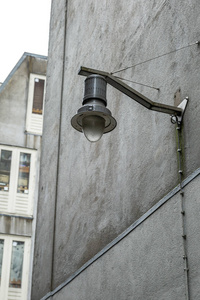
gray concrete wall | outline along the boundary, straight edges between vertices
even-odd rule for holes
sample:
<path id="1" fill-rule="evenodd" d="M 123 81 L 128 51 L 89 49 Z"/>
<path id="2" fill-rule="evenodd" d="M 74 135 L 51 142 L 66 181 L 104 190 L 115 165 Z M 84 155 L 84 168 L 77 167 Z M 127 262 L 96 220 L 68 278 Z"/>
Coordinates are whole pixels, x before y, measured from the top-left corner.
<path id="1" fill-rule="evenodd" d="M 137 300 L 143 299 L 148 300 L 163 299 L 161 300 L 185 299 L 185 290 L 186 292 L 183 252 L 181 202 L 181 195 L 177 194 L 168 201 L 112 248 L 81 273 L 72 281 L 48 299 L 57 300 L 75 300 L 79 299 L 84 300 L 101 300 L 106 299 L 113 300 L 117 299 L 124 300 L 132 299 Z M 199 195 L 200 175 L 196 179 L 185 188 L 184 200 L 185 204 L 187 236 L 190 289 L 190 299 L 195 300 L 199 299 L 200 290 L 199 281 L 200 277 L 199 264 L 199 240 L 200 242 L 199 228 L 200 224 L 198 215 L 199 209 Z"/>
<path id="2" fill-rule="evenodd" d="M 51 62 L 47 69 L 47 82 L 46 91 L 45 114 L 45 122 L 49 125 L 43 127 L 43 136 L 45 136 L 42 145 L 42 155 L 40 177 L 40 184 L 39 188 L 40 198 L 38 205 L 37 234 L 35 246 L 35 254 L 33 273 L 33 280 L 32 299 L 39 299 L 39 294 L 43 295 L 48 292 L 51 288 L 53 280 L 51 275 L 53 271 L 54 253 L 54 238 L 55 226 L 54 219 L 56 216 L 55 212 L 57 187 L 58 158 L 60 134 L 60 126 L 62 110 L 61 107 L 61 103 L 63 79 L 63 64 L 64 56 L 63 49 L 65 26 L 65 8 L 64 1 L 60 1 L 58 2 L 52 1 L 52 9 L 50 27 L 50 40 L 48 61 L 50 58 Z M 40 269 L 38 263 L 41 262 Z"/>
<path id="3" fill-rule="evenodd" d="M 184 177 L 200 166 L 199 145 L 199 83 L 199 48 L 196 44 L 176 52 L 175 50 L 192 44 L 199 39 L 199 1 L 143 1 L 91 1 L 83 2 L 79 0 L 71 1 L 63 1 L 52 5 L 47 92 L 44 128 L 44 137 L 38 223 L 36 243 L 36 253 L 33 277 L 33 299 L 37 299 L 60 284 L 126 228 L 141 216 L 178 183 L 178 171 L 175 126 L 171 124 L 169 116 L 147 110 L 111 87 L 107 88 L 108 107 L 119 124 L 112 133 L 105 135 L 97 144 L 90 144 L 82 134 L 74 131 L 70 124 L 71 118 L 81 105 L 85 78 L 77 75 L 80 65 L 110 72 L 148 60 L 152 58 L 157 58 L 116 74 L 130 80 L 157 87 L 159 91 L 135 84 L 129 84 L 153 101 L 174 105 L 174 94 L 180 95 L 180 100 L 189 95 L 190 100 L 184 119 L 184 146 Z M 169 52 L 173 53 L 160 57 L 158 56 Z M 51 131 L 51 137 L 46 135 Z M 46 266 L 41 271 L 41 265 Z"/>

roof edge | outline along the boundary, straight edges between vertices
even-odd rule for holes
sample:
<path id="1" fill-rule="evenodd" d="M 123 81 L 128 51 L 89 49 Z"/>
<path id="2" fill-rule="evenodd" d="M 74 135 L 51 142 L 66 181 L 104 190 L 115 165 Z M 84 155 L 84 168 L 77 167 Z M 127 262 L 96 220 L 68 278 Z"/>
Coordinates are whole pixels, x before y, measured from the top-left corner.
<path id="1" fill-rule="evenodd" d="M 48 57 L 46 56 L 41 55 L 27 52 L 24 52 L 22 56 L 14 67 L 8 75 L 2 84 L 1 83 L 0 90 L 0 94 L 4 88 L 12 77 L 17 70 L 26 58 L 29 56 L 33 57 L 47 60 Z"/>

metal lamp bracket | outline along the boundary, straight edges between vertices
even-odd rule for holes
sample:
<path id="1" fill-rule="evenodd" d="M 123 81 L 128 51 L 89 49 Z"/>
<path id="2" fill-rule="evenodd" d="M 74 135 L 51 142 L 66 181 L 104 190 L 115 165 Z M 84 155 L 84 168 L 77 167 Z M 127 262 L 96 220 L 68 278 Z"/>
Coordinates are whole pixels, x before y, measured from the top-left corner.
<path id="1" fill-rule="evenodd" d="M 189 97 L 186 97 L 177 107 L 181 109 L 182 111 L 181 115 L 171 115 L 171 121 L 174 125 L 175 124 L 177 123 L 179 126 L 182 123 L 183 117 L 188 103 L 189 99 Z"/>
<path id="2" fill-rule="evenodd" d="M 182 121 L 183 117 L 186 107 L 188 101 L 188 97 L 187 97 L 181 102 L 179 106 L 173 106 L 155 102 L 149 99 L 132 88 L 117 78 L 109 73 L 102 71 L 85 67 L 81 66 L 78 74 L 84 76 L 88 76 L 92 74 L 97 74 L 103 76 L 107 82 L 109 84 L 121 92 L 148 109 L 159 112 L 171 115 L 171 122 L 175 124 L 176 123 L 180 124 Z"/>

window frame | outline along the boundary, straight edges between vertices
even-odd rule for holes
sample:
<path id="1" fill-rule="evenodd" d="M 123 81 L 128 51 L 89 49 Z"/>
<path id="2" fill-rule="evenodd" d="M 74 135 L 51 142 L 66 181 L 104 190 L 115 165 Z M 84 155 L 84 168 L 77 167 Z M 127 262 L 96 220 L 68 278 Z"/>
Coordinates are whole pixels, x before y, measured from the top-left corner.
<path id="1" fill-rule="evenodd" d="M 0 239 L 4 240 L 3 258 L 2 267 L 2 275 L 0 289 L 0 299 L 7 299 L 16 295 L 17 299 L 26 299 L 28 298 L 28 294 L 30 271 L 29 273 L 30 268 L 30 264 L 31 242 L 31 238 L 29 237 L 25 237 L 12 235 L 8 235 L 0 234 Z M 24 243 L 23 263 L 22 270 L 22 280 L 21 287 L 19 288 L 9 287 L 10 272 L 12 255 L 12 249 L 13 241 L 25 242 Z"/>
<path id="2" fill-rule="evenodd" d="M 15 147 L 3 145 L 0 145 L 0 154 L 1 150 L 5 150 L 12 151 L 12 155 L 10 175 L 9 191 L 0 191 L 0 213 L 7 213 L 17 215 L 33 216 L 33 210 L 34 198 L 36 191 L 37 187 L 36 183 L 37 167 L 37 150 L 33 149 L 19 147 Z M 18 188 L 19 164 L 20 160 L 20 153 L 24 153 L 31 154 L 31 158 L 29 178 L 29 188 L 28 193 L 21 193 L 17 192 Z"/>
<path id="3" fill-rule="evenodd" d="M 37 135 L 42 135 L 43 123 L 44 109 L 44 105 L 46 90 L 46 77 L 45 75 L 41 75 L 34 73 L 30 73 L 29 80 L 28 99 L 27 105 L 26 124 L 26 132 L 29 133 Z M 35 82 L 35 78 L 37 78 L 45 81 L 44 84 L 43 101 L 43 105 L 42 114 L 37 114 L 32 112 L 33 103 L 34 91 Z"/>

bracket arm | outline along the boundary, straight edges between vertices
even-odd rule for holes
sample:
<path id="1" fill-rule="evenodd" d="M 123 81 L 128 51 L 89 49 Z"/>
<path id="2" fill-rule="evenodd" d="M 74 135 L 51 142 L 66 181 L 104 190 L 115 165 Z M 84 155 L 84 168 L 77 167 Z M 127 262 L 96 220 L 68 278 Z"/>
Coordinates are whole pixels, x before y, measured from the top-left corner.
<path id="1" fill-rule="evenodd" d="M 114 76 L 107 72 L 102 71 L 85 67 L 81 66 L 78 74 L 84 76 L 88 76 L 93 74 L 97 74 L 103 76 L 110 85 L 114 87 L 118 90 L 122 92 L 124 94 L 128 96 L 148 109 L 180 117 L 181 118 L 184 112 L 184 110 L 181 106 L 179 107 L 172 106 L 154 102 L 149 99 L 132 88 Z"/>

